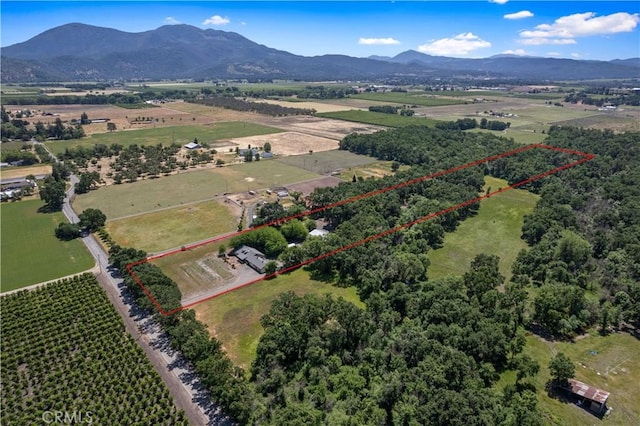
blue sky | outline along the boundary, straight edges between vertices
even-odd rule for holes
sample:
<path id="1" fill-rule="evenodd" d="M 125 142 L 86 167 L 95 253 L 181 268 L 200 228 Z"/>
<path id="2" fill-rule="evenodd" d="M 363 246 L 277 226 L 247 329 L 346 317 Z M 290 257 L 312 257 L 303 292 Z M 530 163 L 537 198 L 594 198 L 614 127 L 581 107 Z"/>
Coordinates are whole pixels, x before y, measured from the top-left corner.
<path id="1" fill-rule="evenodd" d="M 350 2 L 334 1 L 223 1 L 219 2 L 201 1 L 73 1 L 63 2 L 41 1 L 1 1 L 1 45 L 5 46 L 24 41 L 50 28 L 70 22 L 78 22 L 133 32 L 151 30 L 163 25 L 180 23 L 238 33 L 260 44 L 302 55 L 343 54 L 360 57 L 375 55 L 393 56 L 401 52 L 411 49 L 434 55 L 475 58 L 505 53 L 562 58 L 610 60 L 640 56 L 640 2 L 636 1 L 519 1 L 515 0 L 441 1 L 354 1 Z"/>

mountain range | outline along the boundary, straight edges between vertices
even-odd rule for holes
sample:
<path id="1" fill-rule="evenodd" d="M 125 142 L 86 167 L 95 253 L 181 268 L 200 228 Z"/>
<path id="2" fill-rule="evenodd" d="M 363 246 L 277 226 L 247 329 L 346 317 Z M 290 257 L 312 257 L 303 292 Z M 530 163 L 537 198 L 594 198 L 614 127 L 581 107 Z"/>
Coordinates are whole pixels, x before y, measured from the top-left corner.
<path id="1" fill-rule="evenodd" d="M 145 32 L 133 33 L 76 23 L 72 23 L 50 29 L 24 42 L 1 48 L 1 81 L 5 83 L 48 81 L 86 81 L 121 79 L 222 79 L 233 78 L 262 79 L 285 78 L 306 80 L 367 79 L 390 77 L 444 78 L 457 76 L 547 80 L 606 79 L 640 78 L 640 58 L 635 58 L 611 61 L 593 61 L 500 55 L 482 59 L 468 59 L 433 56 L 410 50 L 393 57 L 374 56 L 367 58 L 358 58 L 342 55 L 327 55 L 306 57 L 275 49 L 256 43 L 236 33 L 210 29 L 203 30 L 190 25 L 169 25 Z"/>

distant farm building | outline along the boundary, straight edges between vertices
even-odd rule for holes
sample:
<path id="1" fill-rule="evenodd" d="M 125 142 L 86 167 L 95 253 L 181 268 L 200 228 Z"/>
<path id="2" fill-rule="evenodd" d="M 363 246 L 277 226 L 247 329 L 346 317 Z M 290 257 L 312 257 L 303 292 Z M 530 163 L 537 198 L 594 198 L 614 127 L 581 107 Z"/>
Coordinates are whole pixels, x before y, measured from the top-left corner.
<path id="1" fill-rule="evenodd" d="M 266 159 L 271 158 L 273 157 L 273 153 L 269 152 L 264 152 L 261 154 L 261 158 Z"/>
<path id="2" fill-rule="evenodd" d="M 246 264 L 256 271 L 260 273 L 265 273 L 265 268 L 267 261 L 265 255 L 261 252 L 251 247 L 244 245 L 235 250 L 234 254 L 238 259 L 242 263 Z"/>
<path id="3" fill-rule="evenodd" d="M 192 142 L 191 142 L 184 145 L 184 148 L 191 150 L 193 149 L 197 149 L 201 147 L 198 143 Z"/>
<path id="4" fill-rule="evenodd" d="M 607 409 L 606 404 L 611 393 L 596 388 L 574 379 L 569 379 L 569 387 L 563 388 L 565 390 L 578 397 L 578 404 L 584 407 L 597 415 L 604 415 Z"/>

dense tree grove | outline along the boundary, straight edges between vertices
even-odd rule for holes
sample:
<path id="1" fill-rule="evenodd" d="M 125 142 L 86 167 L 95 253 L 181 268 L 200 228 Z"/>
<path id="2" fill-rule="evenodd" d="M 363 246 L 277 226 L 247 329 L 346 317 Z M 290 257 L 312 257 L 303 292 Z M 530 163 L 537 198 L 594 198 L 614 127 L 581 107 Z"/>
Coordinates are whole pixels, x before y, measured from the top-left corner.
<path id="1" fill-rule="evenodd" d="M 523 237 L 531 247 L 519 254 L 513 269 L 515 280 L 541 286 L 534 302 L 535 310 L 533 319 L 555 334 L 563 336 L 572 336 L 600 319 L 601 325 L 618 327 L 625 322 L 637 325 L 640 320 L 640 202 L 640 133 L 613 134 L 613 132 L 561 127 L 551 127 L 547 143 L 567 148 L 581 150 L 595 154 L 596 158 L 579 168 L 567 170 L 558 176 L 547 178 L 541 190 L 541 198 L 534 212 L 524 219 Z M 598 298 L 586 298 L 587 293 Z"/>
<path id="2" fill-rule="evenodd" d="M 12 119 L 2 106 L 2 121 L 1 132 L 3 141 L 14 140 L 19 140 L 28 141 L 35 138 L 41 141 L 48 139 L 64 140 L 81 138 L 85 136 L 84 130 L 79 122 L 67 124 L 63 123 L 60 118 L 56 118 L 53 124 L 46 125 L 39 121 L 32 125 L 29 121 L 19 118 Z"/>

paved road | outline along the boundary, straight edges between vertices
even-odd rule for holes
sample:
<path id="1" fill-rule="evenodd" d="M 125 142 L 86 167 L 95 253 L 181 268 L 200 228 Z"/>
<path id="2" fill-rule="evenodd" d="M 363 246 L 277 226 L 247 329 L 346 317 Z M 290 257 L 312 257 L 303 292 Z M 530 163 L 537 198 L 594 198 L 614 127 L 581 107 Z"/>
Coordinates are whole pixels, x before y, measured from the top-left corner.
<path id="1" fill-rule="evenodd" d="M 108 255 L 92 234 L 81 239 L 96 260 L 97 272 L 96 276 L 116 309 L 123 319 L 127 330 L 139 344 L 168 387 L 177 407 L 185 411 L 191 425 L 227 425 L 232 423 L 211 400 L 210 396 L 200 383 L 199 379 L 191 367 L 180 354 L 170 347 L 168 338 L 151 316 L 137 308 L 126 289 L 122 278 L 117 271 L 113 270 L 108 263 Z M 80 180 L 74 175 L 70 176 L 71 187 L 66 194 L 62 210 L 69 221 L 75 223 L 80 220 L 70 203 L 75 195 L 73 186 Z"/>

